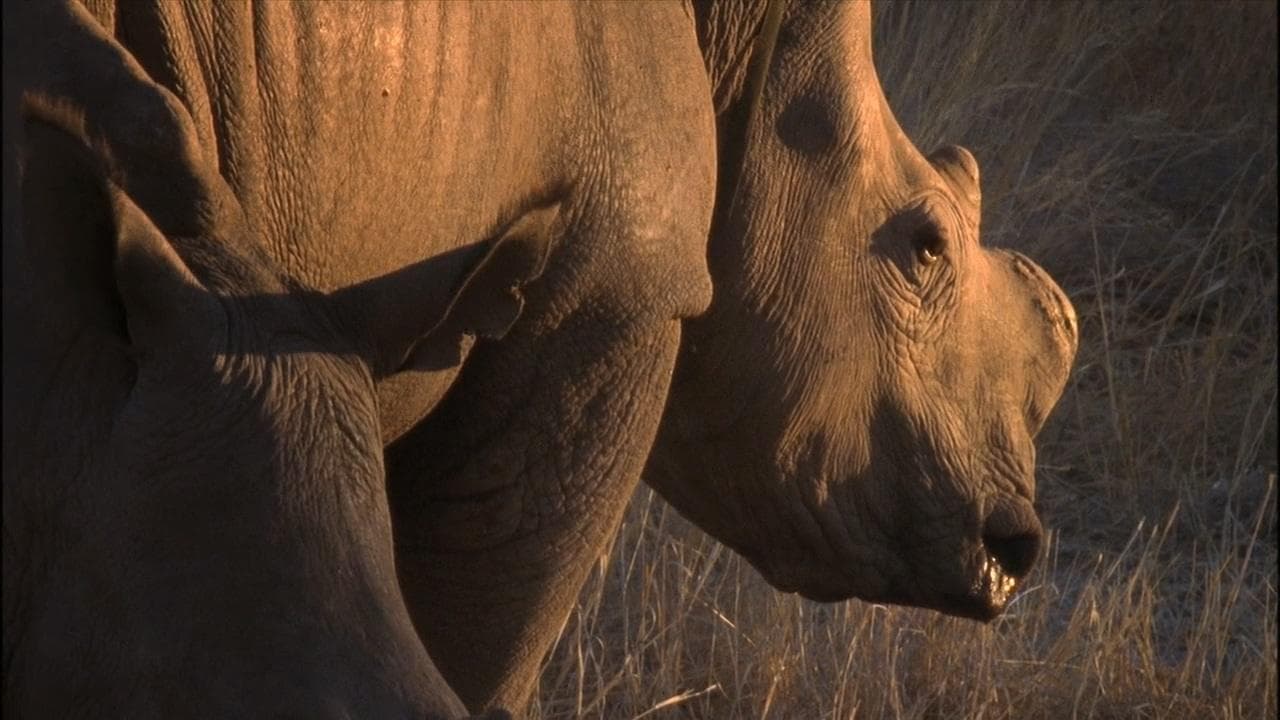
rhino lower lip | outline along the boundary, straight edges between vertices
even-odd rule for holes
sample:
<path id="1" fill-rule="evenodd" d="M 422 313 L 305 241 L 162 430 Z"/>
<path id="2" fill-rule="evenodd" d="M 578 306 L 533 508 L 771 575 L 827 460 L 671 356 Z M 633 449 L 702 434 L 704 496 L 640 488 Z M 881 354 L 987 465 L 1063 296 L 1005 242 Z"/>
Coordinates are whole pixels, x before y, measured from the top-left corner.
<path id="1" fill-rule="evenodd" d="M 964 592 L 941 593 L 928 597 L 866 597 L 851 591 L 833 575 L 825 581 L 812 578 L 803 579 L 790 572 L 779 572 L 776 566 L 756 562 L 753 555 L 740 553 L 757 569 L 775 590 L 785 593 L 796 594 L 808 600 L 825 603 L 840 602 L 859 597 L 871 602 L 884 602 L 929 608 L 947 614 L 988 623 L 1003 614 L 1018 586 L 1018 578 L 1006 572 L 997 559 L 989 554 L 985 554 L 974 578 Z"/>

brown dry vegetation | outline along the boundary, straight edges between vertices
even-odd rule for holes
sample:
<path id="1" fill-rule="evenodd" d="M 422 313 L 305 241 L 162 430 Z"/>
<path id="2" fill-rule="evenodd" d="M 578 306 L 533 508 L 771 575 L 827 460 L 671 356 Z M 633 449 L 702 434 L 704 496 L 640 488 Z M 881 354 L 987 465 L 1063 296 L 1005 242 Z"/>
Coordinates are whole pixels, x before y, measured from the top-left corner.
<path id="1" fill-rule="evenodd" d="M 1023 0 L 997 3 L 882 3 L 875 9 L 876 57 L 887 94 L 905 129 L 925 151 L 946 140 L 969 146 L 982 162 L 986 242 L 1020 248 L 1042 262 L 1072 296 L 1082 320 L 1081 349 L 1069 388 L 1040 441 L 1039 503 L 1052 534 L 1043 561 L 1005 617 L 989 625 L 855 602 L 826 606 L 775 593 L 743 562 L 689 525 L 646 489 L 637 494 L 612 553 L 599 564 L 546 667 L 533 717 L 663 718 L 1275 718 L 1277 669 L 1276 522 L 1276 4 L 1234 2 L 1065 4 Z"/>

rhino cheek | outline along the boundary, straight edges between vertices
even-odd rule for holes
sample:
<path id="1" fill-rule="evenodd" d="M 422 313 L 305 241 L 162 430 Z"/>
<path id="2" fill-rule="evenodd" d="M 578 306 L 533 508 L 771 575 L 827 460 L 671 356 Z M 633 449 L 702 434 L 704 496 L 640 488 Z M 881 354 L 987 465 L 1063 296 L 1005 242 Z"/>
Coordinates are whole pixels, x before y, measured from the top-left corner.
<path id="1" fill-rule="evenodd" d="M 767 545 L 775 565 L 781 566 L 791 581 L 776 584 L 819 600 L 837 600 L 855 596 L 871 598 L 885 597 L 891 586 L 903 583 L 902 559 L 897 552 L 898 523 L 908 502 L 899 502 L 906 473 L 876 452 L 874 435 L 869 434 L 863 408 L 866 398 L 850 396 L 852 385 L 831 382 L 832 378 L 811 378 L 815 390 L 793 413 L 773 465 L 776 474 L 768 482 L 770 494 L 778 499 L 773 510 L 776 522 L 782 522 L 790 545 Z"/>
<path id="2" fill-rule="evenodd" d="M 887 393 L 878 401 L 870 423 L 871 462 L 866 472 L 870 477 L 867 483 L 879 497 L 872 501 L 874 510 L 885 530 L 886 542 L 914 546 L 964 534 L 967 519 L 981 490 L 968 466 L 967 429 L 945 389 L 922 384 L 917 373 L 912 387 L 900 388 L 895 393 Z"/>
<path id="3" fill-rule="evenodd" d="M 842 487 L 820 499 L 815 487 L 825 482 L 814 483 L 811 478 L 780 478 L 776 486 L 782 489 L 781 499 L 770 511 L 778 531 L 755 545 L 760 552 L 749 559 L 773 585 L 783 591 L 798 592 L 810 599 L 821 601 L 843 600 L 852 597 L 880 597 L 891 585 L 890 574 L 884 570 L 897 562 L 873 513 L 865 511 L 865 498 L 838 492 Z"/>

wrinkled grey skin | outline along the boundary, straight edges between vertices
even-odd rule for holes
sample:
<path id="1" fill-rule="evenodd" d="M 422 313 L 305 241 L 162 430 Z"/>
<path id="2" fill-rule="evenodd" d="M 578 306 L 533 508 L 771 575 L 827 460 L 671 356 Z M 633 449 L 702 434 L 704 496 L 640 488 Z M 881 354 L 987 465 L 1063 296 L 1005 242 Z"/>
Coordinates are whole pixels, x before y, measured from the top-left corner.
<path id="1" fill-rule="evenodd" d="M 1064 295 L 1029 260 L 978 246 L 978 169 L 967 151 L 945 148 L 925 160 L 898 128 L 873 75 L 866 5 L 798 3 L 782 14 L 771 63 L 752 62 L 764 4 L 612 4 L 125 4 L 5 6 L 4 710 L 18 715 L 452 717 L 487 708 L 522 709 L 544 656 L 641 475 L 686 515 L 746 556 L 777 587 L 823 600 L 859 597 L 984 618 L 997 614 L 1037 553 L 1032 439 L 1060 392 L 1075 349 L 1074 317 Z"/>

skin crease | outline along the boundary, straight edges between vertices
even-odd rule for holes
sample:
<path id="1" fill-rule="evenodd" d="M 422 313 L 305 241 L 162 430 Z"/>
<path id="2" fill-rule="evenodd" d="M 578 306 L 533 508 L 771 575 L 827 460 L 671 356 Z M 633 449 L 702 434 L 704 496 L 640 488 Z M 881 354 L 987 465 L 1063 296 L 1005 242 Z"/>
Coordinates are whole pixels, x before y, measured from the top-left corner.
<path id="1" fill-rule="evenodd" d="M 123 4 L 5 8 L 6 90 L 44 98 L 20 141 L 6 116 L 6 200 L 14 198 L 12 148 L 27 152 L 21 247 L 5 215 L 5 709 L 33 715 L 179 716 L 448 717 L 492 707 L 519 712 L 592 564 L 606 545 L 641 474 L 685 515 L 747 557 L 778 588 L 825 600 L 859 597 L 988 618 L 1003 605 L 1008 580 L 1026 573 L 1038 545 L 1032 439 L 1062 390 L 1075 348 L 1074 314 L 1062 291 L 1026 258 L 980 247 L 978 164 L 958 147 L 922 156 L 896 125 L 871 66 L 869 9 L 862 3 L 789 3 L 757 108 L 743 100 L 765 3 L 518 4 Z"/>

